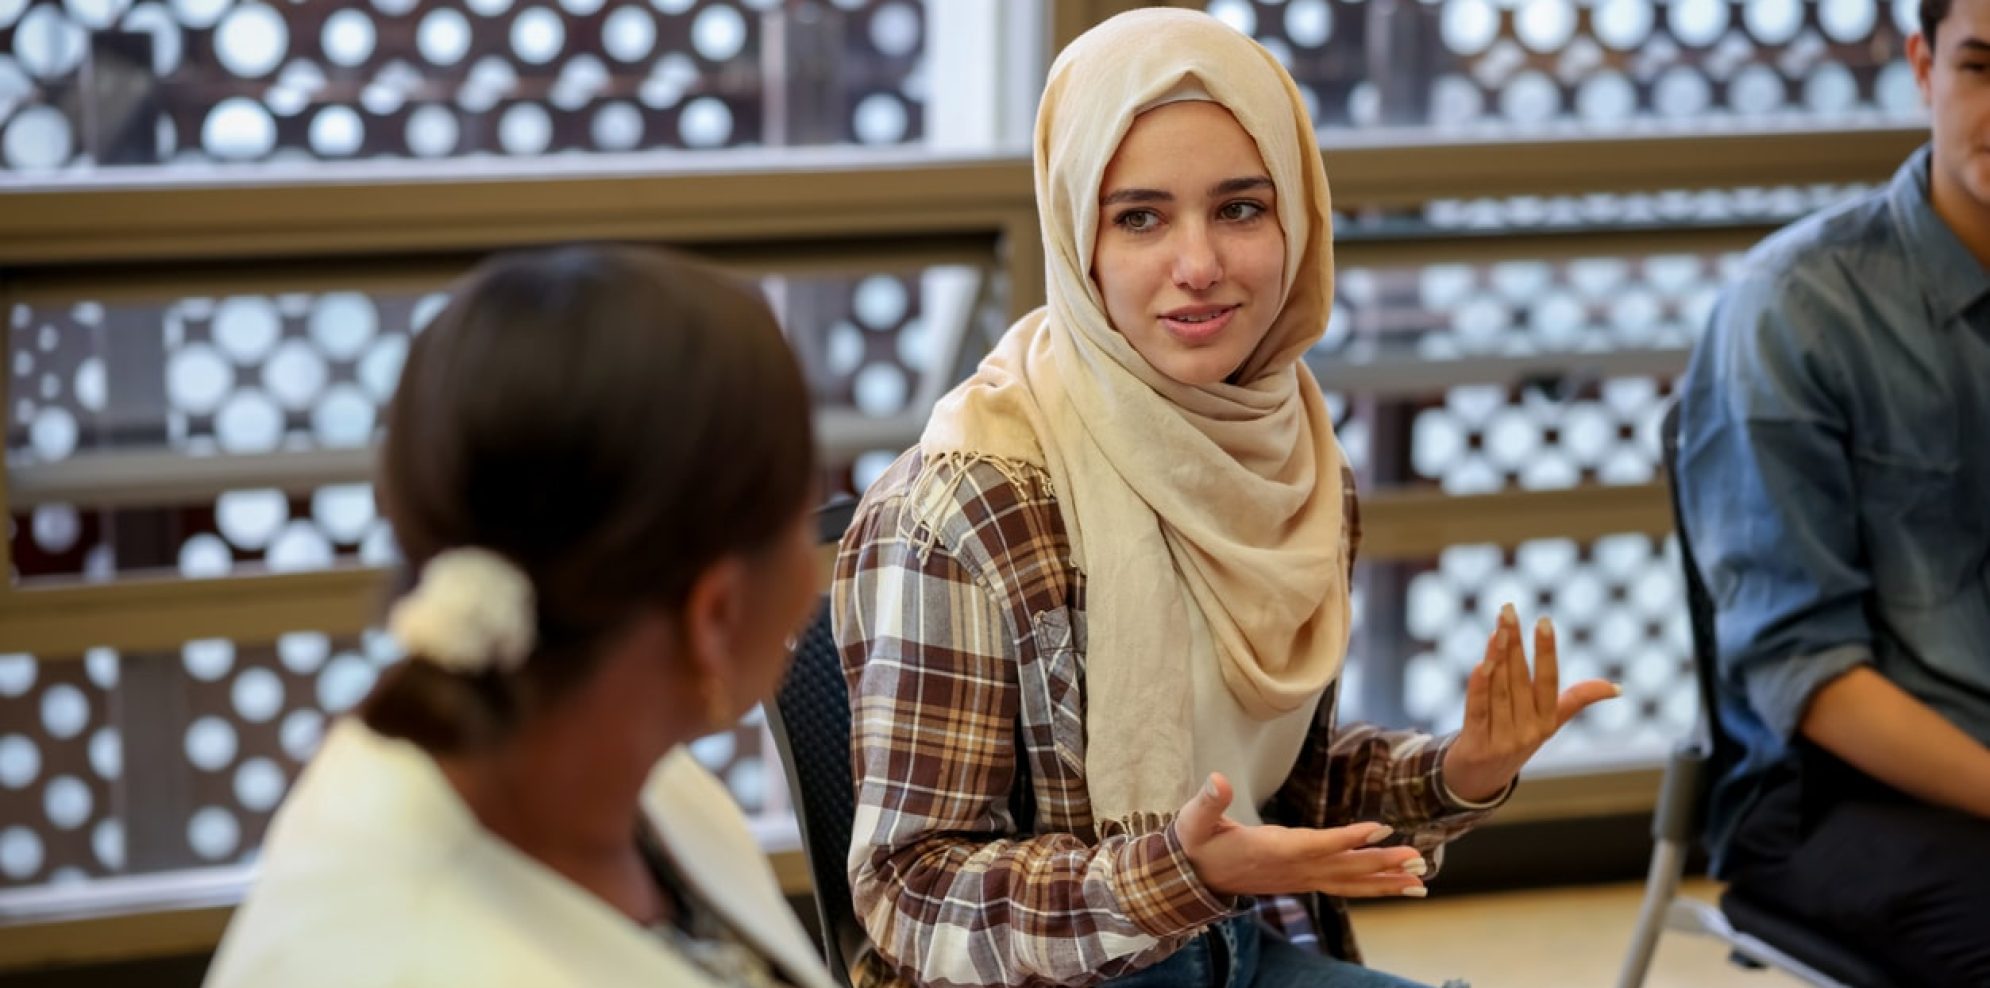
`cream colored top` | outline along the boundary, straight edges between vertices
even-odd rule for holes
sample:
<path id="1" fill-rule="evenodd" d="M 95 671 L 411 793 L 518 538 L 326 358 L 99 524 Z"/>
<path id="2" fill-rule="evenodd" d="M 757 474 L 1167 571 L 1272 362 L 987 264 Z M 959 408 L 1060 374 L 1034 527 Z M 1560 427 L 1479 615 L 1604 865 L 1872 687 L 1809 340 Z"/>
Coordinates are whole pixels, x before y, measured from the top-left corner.
<path id="1" fill-rule="evenodd" d="M 411 744 L 381 737 L 354 719 L 338 723 L 278 813 L 268 835 L 254 886 L 230 923 L 205 982 L 209 988 L 362 988 L 439 985 L 508 988 L 705 986 L 715 982 L 662 938 L 632 922 L 602 901 L 484 830 L 426 753 Z M 683 879 L 803 988 L 831 988 L 819 956 L 787 906 L 769 865 L 724 787 L 681 749 L 659 762 L 643 794 L 647 814 Z"/>
<path id="2" fill-rule="evenodd" d="M 1224 816 L 1240 824 L 1256 825 L 1262 822 L 1258 808 L 1282 787 L 1290 774 L 1318 712 L 1319 696 L 1292 711 L 1265 720 L 1248 714 L 1227 687 L 1220 668 L 1212 661 L 1190 662 L 1193 683 L 1192 720 L 1194 779 L 1197 786 L 1213 771 L 1222 771 L 1233 788 L 1233 801 Z"/>

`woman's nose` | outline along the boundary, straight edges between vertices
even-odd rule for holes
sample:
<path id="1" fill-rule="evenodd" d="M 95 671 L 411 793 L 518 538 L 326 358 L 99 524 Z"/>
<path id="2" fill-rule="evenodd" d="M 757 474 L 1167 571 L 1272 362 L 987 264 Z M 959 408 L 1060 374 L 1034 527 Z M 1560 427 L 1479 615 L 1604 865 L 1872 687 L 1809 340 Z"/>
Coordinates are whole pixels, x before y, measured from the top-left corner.
<path id="1" fill-rule="evenodd" d="M 1179 237 L 1172 275 L 1174 282 L 1184 290 L 1203 291 L 1215 285 L 1222 278 L 1222 265 L 1215 246 L 1206 230 L 1199 227 L 1191 227 L 1182 231 Z"/>

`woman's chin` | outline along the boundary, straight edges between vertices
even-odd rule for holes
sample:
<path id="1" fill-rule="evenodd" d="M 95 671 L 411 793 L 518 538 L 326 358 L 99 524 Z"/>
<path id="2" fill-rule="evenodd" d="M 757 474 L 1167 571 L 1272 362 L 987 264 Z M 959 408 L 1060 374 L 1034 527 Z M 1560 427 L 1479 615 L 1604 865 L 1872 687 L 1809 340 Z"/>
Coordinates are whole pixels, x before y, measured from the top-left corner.
<path id="1" fill-rule="evenodd" d="M 1171 353 L 1154 367 L 1175 383 L 1191 387 L 1208 387 L 1224 383 L 1233 375 L 1241 360 L 1231 360 L 1228 355 L 1216 349 L 1201 349 Z"/>

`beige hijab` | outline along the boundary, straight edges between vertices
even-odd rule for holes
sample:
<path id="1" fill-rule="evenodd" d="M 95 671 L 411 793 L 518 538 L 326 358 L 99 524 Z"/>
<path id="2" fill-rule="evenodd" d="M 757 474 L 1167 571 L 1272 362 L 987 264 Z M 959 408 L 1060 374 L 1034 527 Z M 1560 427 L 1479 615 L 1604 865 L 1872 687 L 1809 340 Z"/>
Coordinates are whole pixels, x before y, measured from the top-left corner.
<path id="1" fill-rule="evenodd" d="M 1274 57 L 1256 42 L 1201 12 L 1149 8 L 1115 16 L 1071 43 L 1051 68 L 1035 129 L 1035 180 L 1046 256 L 1048 304 L 1019 321 L 969 380 L 940 401 L 920 444 L 927 458 L 1019 460 L 1045 469 L 1053 480 L 1078 566 L 1088 579 L 1087 773 L 1093 812 L 1102 832 L 1145 824 L 1178 808 L 1200 783 L 1193 770 L 1191 663 L 1216 663 L 1243 714 L 1263 722 L 1309 710 L 1340 669 L 1350 632 L 1341 453 L 1317 383 L 1299 357 L 1323 335 L 1333 291 L 1330 198 L 1322 161 L 1299 90 Z M 1186 387 L 1155 371 L 1110 324 L 1091 267 L 1104 170 L 1139 111 L 1198 86 L 1252 135 L 1277 190 L 1277 217 L 1286 239 L 1282 309 L 1233 384 Z"/>

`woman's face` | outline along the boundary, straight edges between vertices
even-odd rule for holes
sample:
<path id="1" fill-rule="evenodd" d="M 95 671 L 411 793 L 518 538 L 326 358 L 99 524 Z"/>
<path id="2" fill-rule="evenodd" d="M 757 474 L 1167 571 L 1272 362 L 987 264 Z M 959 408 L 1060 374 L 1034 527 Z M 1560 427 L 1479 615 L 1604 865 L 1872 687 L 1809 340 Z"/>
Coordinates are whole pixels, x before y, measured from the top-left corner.
<path id="1" fill-rule="evenodd" d="M 1113 327 L 1159 372 L 1183 385 L 1208 386 L 1228 380 L 1254 352 L 1273 323 L 1280 309 L 1285 243 L 1276 212 L 1276 191 L 1254 141 L 1225 107 L 1205 100 L 1164 104 L 1137 117 L 1106 168 L 1100 190 L 1100 222 L 1093 253 L 1093 271 Z"/>

